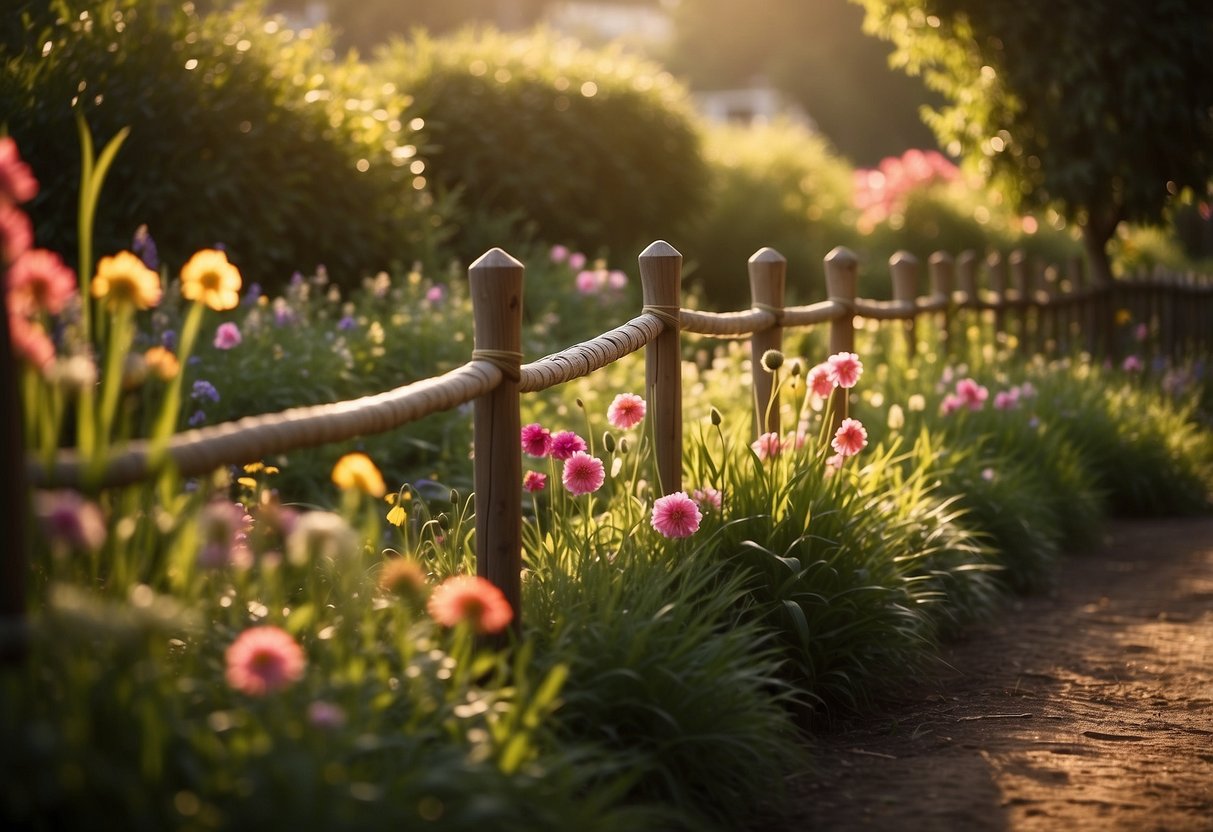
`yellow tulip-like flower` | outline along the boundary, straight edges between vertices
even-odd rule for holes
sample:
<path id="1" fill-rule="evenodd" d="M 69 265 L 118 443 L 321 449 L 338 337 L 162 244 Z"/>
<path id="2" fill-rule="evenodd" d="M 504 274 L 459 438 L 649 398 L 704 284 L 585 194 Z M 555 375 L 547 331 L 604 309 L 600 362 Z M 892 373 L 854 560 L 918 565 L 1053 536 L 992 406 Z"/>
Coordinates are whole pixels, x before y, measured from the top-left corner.
<path id="1" fill-rule="evenodd" d="M 186 299 L 201 302 L 211 309 L 217 311 L 232 309 L 239 305 L 239 291 L 243 282 L 239 270 L 229 262 L 224 252 L 212 249 L 204 249 L 195 253 L 181 269 L 181 292 Z"/>
<path id="2" fill-rule="evenodd" d="M 333 482 L 344 491 L 356 489 L 374 497 L 383 497 L 387 489 L 380 471 L 366 454 L 355 452 L 341 457 L 334 466 L 331 476 Z"/>
<path id="3" fill-rule="evenodd" d="M 147 350 L 144 356 L 147 366 L 157 377 L 164 381 L 169 381 L 178 374 L 180 367 L 177 357 L 170 351 L 162 346 L 153 346 Z"/>
<path id="4" fill-rule="evenodd" d="M 103 299 L 109 309 L 114 310 L 127 306 L 139 309 L 147 309 L 159 303 L 162 292 L 158 273 L 148 268 L 139 257 L 128 251 L 123 251 L 111 257 L 102 257 L 98 264 L 96 273 L 91 282 L 91 293 L 94 298 Z"/>

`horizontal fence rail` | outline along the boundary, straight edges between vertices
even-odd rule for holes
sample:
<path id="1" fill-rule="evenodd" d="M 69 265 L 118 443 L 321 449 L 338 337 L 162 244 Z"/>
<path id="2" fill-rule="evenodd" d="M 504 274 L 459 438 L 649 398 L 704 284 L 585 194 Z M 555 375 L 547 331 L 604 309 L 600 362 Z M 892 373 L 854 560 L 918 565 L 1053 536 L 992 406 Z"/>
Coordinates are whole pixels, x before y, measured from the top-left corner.
<path id="1" fill-rule="evenodd" d="M 478 572 L 500 587 L 516 611 L 520 608 L 521 506 L 520 396 L 588 376 L 630 354 L 645 351 L 645 382 L 661 493 L 682 489 L 681 333 L 750 340 L 753 368 L 767 350 L 782 348 L 783 330 L 829 324 L 829 352 L 853 351 L 856 317 L 900 323 L 909 355 L 917 349 L 916 327 L 920 318 L 934 318 L 947 349 L 966 336 L 962 325 L 953 337 L 952 319 L 964 310 L 992 313 L 997 337 L 1014 336 L 1022 352 L 1081 349 L 1115 358 L 1114 320 L 1117 309 L 1129 309 L 1135 320 L 1156 323 L 1162 346 L 1171 357 L 1208 352 L 1213 331 L 1213 286 L 1208 277 L 1157 272 L 1117 281 L 1088 282 L 1079 261 L 1068 262 L 1064 280 L 1056 267 L 1033 268 L 1024 255 L 933 254 L 928 261 L 929 294 L 919 296 L 919 260 L 903 251 L 889 259 L 892 300 L 857 299 L 858 259 L 847 248 L 834 248 L 824 261 L 827 301 L 785 307 L 786 260 L 772 248 L 759 249 L 747 263 L 753 305 L 747 310 L 718 313 L 680 308 L 682 255 L 665 241 L 654 242 L 639 255 L 643 303 L 640 314 L 614 329 L 524 365 L 520 348 L 524 265 L 499 248 L 490 250 L 467 269 L 474 317 L 474 347 L 469 361 L 445 374 L 358 399 L 267 414 L 174 435 L 163 448 L 134 440 L 97 467 L 66 449 L 50 464 L 28 458 L 24 473 L 36 487 L 102 487 L 128 485 L 150 477 L 169 465 L 185 477 L 294 450 L 393 430 L 431 414 L 474 403 L 475 546 Z M 753 434 L 779 430 L 770 374 L 753 371 Z M 23 570 L 23 553 L 10 548 L 5 556 L 5 575 Z M 843 409 L 837 400 L 832 411 L 838 419 Z"/>

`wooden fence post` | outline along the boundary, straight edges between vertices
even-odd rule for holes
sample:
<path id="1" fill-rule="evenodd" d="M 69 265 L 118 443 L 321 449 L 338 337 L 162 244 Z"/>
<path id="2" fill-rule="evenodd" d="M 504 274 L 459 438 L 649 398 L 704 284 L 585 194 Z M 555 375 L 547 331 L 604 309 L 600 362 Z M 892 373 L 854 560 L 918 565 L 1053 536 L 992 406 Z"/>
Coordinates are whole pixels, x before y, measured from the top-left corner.
<path id="1" fill-rule="evenodd" d="M 980 300 L 977 285 L 977 253 L 971 249 L 963 251 L 957 258 L 956 265 L 957 288 L 963 297 L 964 306 L 975 310 Z M 980 311 L 975 313 L 966 311 L 960 315 L 960 324 L 958 329 L 959 339 L 959 345 L 967 354 L 969 346 L 968 328 L 974 317 L 980 318 Z"/>
<path id="2" fill-rule="evenodd" d="M 682 407 L 680 329 L 681 275 L 682 255 L 667 242 L 659 240 L 650 244 L 639 256 L 644 311 L 656 315 L 663 321 L 664 329 L 657 339 L 646 346 L 646 388 L 652 415 L 655 457 L 662 496 L 682 489 Z"/>
<path id="3" fill-rule="evenodd" d="M 892 280 L 894 301 L 914 305 L 917 295 L 918 273 L 918 260 L 914 255 L 906 251 L 902 250 L 894 253 L 890 258 L 889 263 Z M 903 322 L 906 354 L 909 359 L 914 359 L 917 351 L 917 314 Z"/>
<path id="4" fill-rule="evenodd" d="M 511 625 L 515 635 L 521 631 L 521 542 L 522 469 L 520 435 L 520 379 L 523 265 L 501 249 L 494 247 L 471 264 L 468 273 L 474 320 L 474 341 L 473 360 L 483 360 L 501 369 L 503 377 L 499 385 L 474 401 L 474 500 L 477 573 L 501 589 L 515 614 Z"/>
<path id="5" fill-rule="evenodd" d="M 932 299 L 943 299 L 947 304 L 939 314 L 939 331 L 944 342 L 942 354 L 947 355 L 953 352 L 953 341 L 951 327 L 951 305 L 953 285 L 955 276 L 955 261 L 950 253 L 943 251 L 936 251 L 930 255 L 928 262 L 929 283 Z"/>
<path id="6" fill-rule="evenodd" d="M 761 357 L 769 350 L 782 351 L 782 328 L 780 324 L 785 300 L 786 276 L 786 259 L 773 248 L 764 247 L 753 254 L 747 261 L 753 308 L 771 312 L 776 316 L 776 324 L 769 329 L 754 333 L 751 339 L 751 358 L 754 401 L 754 436 L 769 432 L 780 433 L 779 402 L 772 403 L 774 377 L 761 369 Z"/>
<path id="7" fill-rule="evenodd" d="M 1030 350 L 1031 332 L 1030 313 L 1032 297 L 1029 281 L 1028 262 L 1023 250 L 1013 250 L 1008 259 L 1010 269 L 1011 285 L 1015 293 L 1019 314 L 1019 319 L 1017 333 L 1019 340 L 1019 350 L 1021 354 L 1027 354 Z"/>
<path id="8" fill-rule="evenodd" d="M 1069 304 L 1068 326 L 1071 341 L 1079 344 L 1089 354 L 1094 354 L 1094 339 L 1095 331 L 1091 303 L 1089 298 L 1083 259 L 1078 255 L 1071 255 L 1067 260 L 1067 273 L 1069 289 L 1073 296 Z"/>
<path id="9" fill-rule="evenodd" d="M 847 248 L 839 246 L 831 250 L 824 259 L 825 276 L 828 299 L 844 306 L 848 312 L 831 322 L 829 338 L 830 355 L 854 351 L 854 310 L 858 278 L 858 260 L 855 254 Z M 831 403 L 832 420 L 831 435 L 842 421 L 844 399 L 849 393 L 848 389 L 836 388 L 833 392 Z"/>
<path id="10" fill-rule="evenodd" d="M 1008 335 L 1006 325 L 1006 312 L 1008 279 L 1007 278 L 1007 262 L 999 252 L 992 252 L 987 256 L 988 276 L 988 285 L 991 292 L 995 295 L 994 324 L 994 340 L 998 342 L 1000 335 L 1005 344 Z"/>

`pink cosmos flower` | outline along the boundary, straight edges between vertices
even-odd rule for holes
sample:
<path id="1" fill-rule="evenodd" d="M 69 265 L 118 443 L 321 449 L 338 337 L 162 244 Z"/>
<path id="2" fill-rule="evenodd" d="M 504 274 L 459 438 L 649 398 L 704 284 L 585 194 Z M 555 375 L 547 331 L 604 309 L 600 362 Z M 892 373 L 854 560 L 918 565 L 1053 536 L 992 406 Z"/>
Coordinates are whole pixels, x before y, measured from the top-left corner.
<path id="1" fill-rule="evenodd" d="M 559 263 L 563 262 L 569 257 L 570 251 L 566 246 L 560 245 L 554 245 L 550 251 L 550 260 L 554 263 Z"/>
<path id="2" fill-rule="evenodd" d="M 850 457 L 860 452 L 867 444 L 867 431 L 859 420 L 848 418 L 842 421 L 831 443 L 832 448 L 842 457 Z"/>
<path id="3" fill-rule="evenodd" d="M 574 252 L 568 255 L 567 261 L 570 268 L 575 271 L 579 271 L 584 268 L 587 262 L 587 258 L 586 255 L 580 252 Z"/>
<path id="4" fill-rule="evenodd" d="M 760 460 L 765 461 L 777 457 L 782 449 L 782 441 L 778 433 L 772 432 L 768 432 L 763 434 L 751 444 L 751 448 Z"/>
<path id="5" fill-rule="evenodd" d="M 552 435 L 550 453 L 553 458 L 561 461 L 568 460 L 574 453 L 587 451 L 588 447 L 584 439 L 574 432 L 570 431 L 562 431 Z"/>
<path id="6" fill-rule="evenodd" d="M 546 487 L 547 475 L 542 473 L 534 471 L 529 471 L 524 475 L 523 487 L 527 492 L 534 493 L 541 491 Z"/>
<path id="7" fill-rule="evenodd" d="M 11 137 L 2 137 L 0 141 L 0 202 L 20 204 L 30 201 L 38 192 L 38 184 L 30 168 L 20 157 L 16 143 Z"/>
<path id="8" fill-rule="evenodd" d="M 224 322 L 218 326 L 213 344 L 216 348 L 222 350 L 229 350 L 239 345 L 242 341 L 242 335 L 237 324 L 230 322 Z"/>
<path id="9" fill-rule="evenodd" d="M 698 531 L 702 517 L 699 507 L 685 492 L 678 491 L 657 499 L 654 504 L 651 520 L 652 527 L 667 538 L 686 538 Z"/>
<path id="10" fill-rule="evenodd" d="M 705 486 L 703 489 L 695 489 L 692 493 L 692 499 L 697 503 L 701 510 L 711 510 L 719 512 L 722 508 L 722 495 L 720 491 L 714 488 Z"/>
<path id="11" fill-rule="evenodd" d="M 532 423 L 523 427 L 521 431 L 521 442 L 523 451 L 530 456 L 538 458 L 546 457 L 552 450 L 552 437 L 550 431 L 537 423 Z"/>
<path id="12" fill-rule="evenodd" d="M 7 263 L 14 263 L 33 244 L 33 234 L 32 225 L 27 215 L 23 212 L 10 204 L 0 203 L 0 262 Z"/>
<path id="13" fill-rule="evenodd" d="M 989 395 L 988 389 L 971 378 L 966 378 L 956 383 L 955 391 L 962 404 L 966 406 L 972 411 L 980 411 Z"/>
<path id="14" fill-rule="evenodd" d="M 1137 355 L 1129 355 L 1124 360 L 1122 364 L 1122 370 L 1127 373 L 1134 373 L 1141 372 L 1144 366 L 1142 361 Z"/>
<path id="15" fill-rule="evenodd" d="M 806 377 L 806 384 L 813 394 L 821 398 L 826 398 L 830 396 L 835 386 L 835 382 L 831 378 L 829 364 L 821 363 L 810 369 Z"/>
<path id="16" fill-rule="evenodd" d="M 582 270 L 576 275 L 575 284 L 578 291 L 582 294 L 594 294 L 599 288 L 600 283 L 599 281 L 598 272 L 590 270 Z"/>
<path id="17" fill-rule="evenodd" d="M 226 649 L 226 681 L 230 687 L 251 696 L 262 696 L 285 688 L 302 678 L 306 665 L 306 658 L 302 649 L 287 632 L 275 626 L 258 626 L 246 630 Z"/>
<path id="18" fill-rule="evenodd" d="M 569 456 L 564 464 L 562 474 L 562 483 L 569 492 L 575 495 L 589 494 L 596 491 L 602 486 L 605 479 L 605 473 L 603 463 L 599 459 L 590 456 L 582 451 L 576 451 Z"/>
<path id="19" fill-rule="evenodd" d="M 829 376 L 832 383 L 839 387 L 846 388 L 853 388 L 862 374 L 863 366 L 857 355 L 853 353 L 842 352 L 831 356 L 827 360 Z"/>
<path id="20" fill-rule="evenodd" d="M 621 430 L 625 430 L 635 427 L 644 419 L 646 412 L 646 403 L 640 396 L 630 393 L 621 393 L 616 396 L 608 408 L 607 415 L 608 422 L 614 427 Z"/>
<path id="21" fill-rule="evenodd" d="M 77 291 L 76 275 L 66 266 L 58 255 L 45 249 L 33 249 L 25 252 L 10 267 L 7 278 L 7 284 L 11 304 L 14 298 L 27 309 L 56 314 L 62 311 Z"/>

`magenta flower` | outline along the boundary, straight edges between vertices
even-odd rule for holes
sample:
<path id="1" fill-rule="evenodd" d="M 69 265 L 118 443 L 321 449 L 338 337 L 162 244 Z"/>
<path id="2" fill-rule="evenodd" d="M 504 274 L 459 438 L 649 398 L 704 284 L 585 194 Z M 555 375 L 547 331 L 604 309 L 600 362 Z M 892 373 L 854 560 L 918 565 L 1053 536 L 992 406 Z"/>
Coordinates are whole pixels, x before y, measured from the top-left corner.
<path id="1" fill-rule="evenodd" d="M 59 314 L 77 293 L 77 282 L 75 273 L 53 252 L 43 249 L 31 249 L 24 252 L 10 267 L 6 280 L 10 306 L 30 312 L 44 311 L 50 314 Z"/>
<path id="2" fill-rule="evenodd" d="M 617 395 L 609 406 L 607 412 L 608 422 L 614 427 L 621 430 L 631 429 L 637 425 L 644 419 L 646 412 L 646 403 L 640 396 L 630 393 L 622 393 Z"/>
<path id="3" fill-rule="evenodd" d="M 321 700 L 315 700 L 308 706 L 307 719 L 310 725 L 317 728 L 327 730 L 334 730 L 343 727 L 346 722 L 346 713 L 339 705 Z"/>
<path id="4" fill-rule="evenodd" d="M 862 374 L 863 366 L 857 355 L 853 353 L 843 352 L 830 356 L 827 360 L 830 381 L 838 387 L 847 388 L 853 388 Z"/>
<path id="5" fill-rule="evenodd" d="M 831 443 L 832 448 L 842 457 L 850 457 L 860 452 L 867 444 L 867 431 L 859 420 L 849 418 L 843 420 L 835 434 L 834 438 Z"/>
<path id="6" fill-rule="evenodd" d="M 1143 322 L 1138 324 L 1135 328 L 1134 333 L 1135 341 L 1142 342 L 1146 341 L 1149 335 L 1149 328 L 1147 324 Z"/>
<path id="7" fill-rule="evenodd" d="M 575 451 L 565 461 L 562 473 L 562 483 L 569 492 L 575 495 L 581 495 L 595 492 L 602 486 L 605 479 L 605 473 L 603 463 L 599 459 L 590 456 L 582 451 Z"/>
<path id="8" fill-rule="evenodd" d="M 586 255 L 580 252 L 574 252 L 568 255 L 567 261 L 570 268 L 574 271 L 579 271 L 584 268 L 587 262 L 587 258 Z"/>
<path id="9" fill-rule="evenodd" d="M 697 503 L 701 510 L 707 510 L 720 511 L 722 508 L 722 495 L 720 491 L 714 488 L 705 486 L 703 489 L 695 489 L 692 493 L 692 499 Z"/>
<path id="10" fill-rule="evenodd" d="M 940 411 L 942 415 L 949 415 L 960 409 L 964 404 L 963 400 L 957 395 L 948 393 L 941 402 Z"/>
<path id="11" fill-rule="evenodd" d="M 751 444 L 751 448 L 760 460 L 765 461 L 777 457 L 782 449 L 782 441 L 779 435 L 774 432 L 769 432 L 763 434 Z"/>
<path id="12" fill-rule="evenodd" d="M 1017 405 L 1018 401 L 1018 390 L 1015 388 L 1005 391 L 1000 391 L 995 395 L 993 405 L 996 410 L 1005 411 L 1014 409 Z"/>
<path id="13" fill-rule="evenodd" d="M 547 476 L 542 473 L 534 471 L 528 471 L 525 475 L 523 481 L 523 487 L 527 492 L 534 493 L 541 491 L 546 487 Z"/>
<path id="14" fill-rule="evenodd" d="M 242 336 L 238 326 L 232 322 L 224 322 L 218 326 L 213 344 L 216 348 L 222 350 L 228 350 L 239 345 L 242 341 Z"/>
<path id="15" fill-rule="evenodd" d="M 814 366 L 808 373 L 806 379 L 807 385 L 813 394 L 821 398 L 826 398 L 830 396 L 835 386 L 835 382 L 831 378 L 829 365 L 824 363 Z"/>
<path id="16" fill-rule="evenodd" d="M 590 270 L 582 270 L 577 275 L 575 279 L 575 284 L 579 293 L 584 294 L 594 294 L 599 288 L 598 272 Z"/>
<path id="17" fill-rule="evenodd" d="M 584 439 L 572 431 L 562 431 L 552 436 L 550 452 L 553 458 L 561 461 L 568 460 L 575 453 L 587 451 L 588 447 Z"/>
<path id="18" fill-rule="evenodd" d="M 262 696 L 285 688 L 302 678 L 306 665 L 306 658 L 302 649 L 286 631 L 274 626 L 260 626 L 243 631 L 225 652 L 226 668 L 225 677 L 229 686 L 251 696 Z"/>
<path id="19" fill-rule="evenodd" d="M 1142 371 L 1144 367 L 1142 360 L 1137 355 L 1129 355 L 1124 360 L 1122 364 L 1122 370 L 1127 373 L 1137 373 Z"/>
<path id="20" fill-rule="evenodd" d="M 956 395 L 960 400 L 962 404 L 972 411 L 980 411 L 989 395 L 987 388 L 979 384 L 973 378 L 966 378 L 956 383 Z"/>
<path id="21" fill-rule="evenodd" d="M 566 246 L 560 245 L 554 245 L 550 251 L 550 260 L 554 263 L 559 263 L 563 262 L 569 257 L 570 251 Z"/>
<path id="22" fill-rule="evenodd" d="M 837 453 L 830 456 L 825 460 L 827 474 L 831 474 L 841 469 L 845 458 L 842 454 Z"/>
<path id="23" fill-rule="evenodd" d="M 537 423 L 532 423 L 523 427 L 521 431 L 521 442 L 523 451 L 529 456 L 540 458 L 548 456 L 552 450 L 552 437 L 550 431 Z"/>
<path id="24" fill-rule="evenodd" d="M 33 234 L 32 225 L 28 217 L 25 213 L 11 205 L 0 202 L 0 262 L 14 263 L 33 243 Z"/>
<path id="25" fill-rule="evenodd" d="M 678 491 L 657 499 L 654 504 L 651 520 L 652 527 L 667 538 L 683 538 L 691 536 L 698 530 L 702 517 L 699 507 L 685 492 Z"/>

